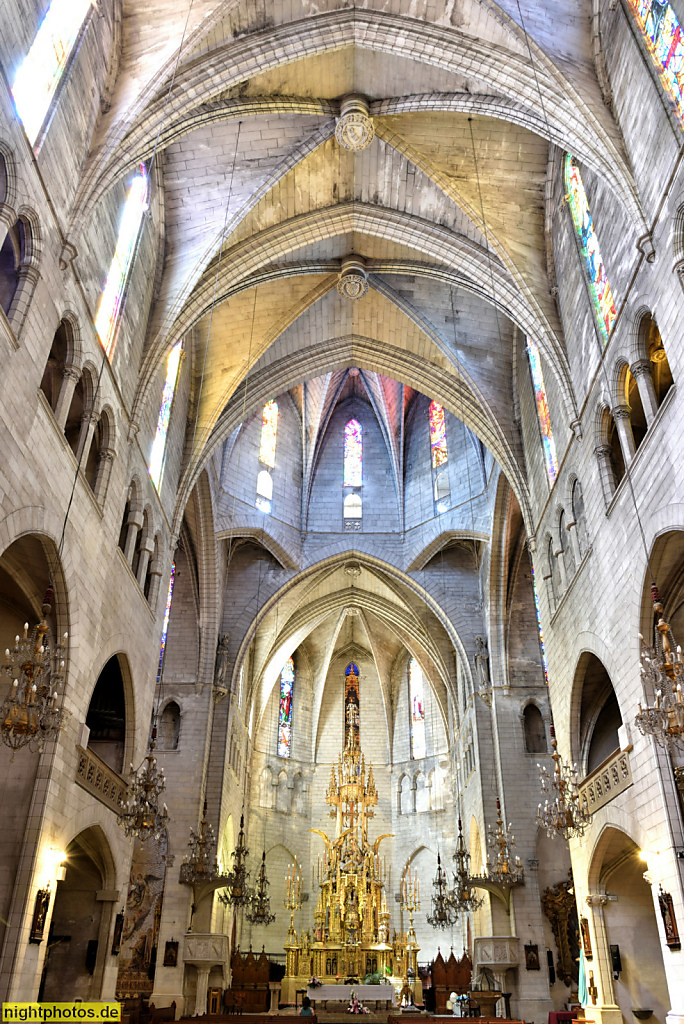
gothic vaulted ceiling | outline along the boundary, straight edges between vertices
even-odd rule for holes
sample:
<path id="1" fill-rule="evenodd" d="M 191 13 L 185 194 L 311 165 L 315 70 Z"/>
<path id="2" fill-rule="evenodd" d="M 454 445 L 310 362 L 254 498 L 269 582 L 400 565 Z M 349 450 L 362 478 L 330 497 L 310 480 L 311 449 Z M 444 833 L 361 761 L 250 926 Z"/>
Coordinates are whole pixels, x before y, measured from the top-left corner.
<path id="1" fill-rule="evenodd" d="M 527 515 L 525 474 L 512 407 L 512 356 L 517 329 L 536 341 L 556 381 L 569 423 L 575 408 L 562 332 L 551 289 L 554 283 L 547 242 L 549 161 L 557 150 L 570 150 L 619 193 L 638 232 L 643 221 L 634 184 L 594 69 L 591 3 L 527 0 L 373 0 L 351 4 L 342 0 L 196 0 L 190 7 L 165 0 L 149 8 L 124 0 L 121 68 L 117 88 L 85 170 L 69 234 L 77 238 L 98 200 L 140 160 L 155 156 L 156 178 L 164 203 L 164 267 L 147 337 L 136 409 L 142 408 L 164 355 L 182 336 L 192 340 L 199 406 L 178 507 L 181 511 L 202 463 L 235 428 L 245 411 L 238 385 L 250 377 L 250 407 L 316 376 L 354 367 L 387 375 L 444 403 L 484 441 L 503 467 Z M 345 95 L 365 96 L 376 135 L 369 147 L 355 152 L 341 147 L 334 133 Z M 370 292 L 354 303 L 336 292 L 341 260 L 353 253 L 365 260 Z"/>

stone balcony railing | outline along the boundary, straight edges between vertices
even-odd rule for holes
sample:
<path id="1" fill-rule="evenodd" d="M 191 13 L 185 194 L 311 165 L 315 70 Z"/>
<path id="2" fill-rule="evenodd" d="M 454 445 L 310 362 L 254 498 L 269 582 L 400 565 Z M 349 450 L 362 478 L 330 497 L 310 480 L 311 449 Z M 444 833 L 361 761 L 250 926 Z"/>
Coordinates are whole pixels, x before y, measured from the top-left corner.
<path id="1" fill-rule="evenodd" d="M 192 963 L 198 966 L 203 965 L 211 965 L 226 964 L 228 960 L 228 937 L 221 933 L 187 933 L 185 937 L 183 955 L 183 960 L 187 963 Z"/>
<path id="2" fill-rule="evenodd" d="M 486 936 L 474 938 L 474 952 L 473 961 L 476 969 L 481 966 L 496 970 L 500 970 L 515 966 L 519 963 L 518 938 L 511 936 Z"/>
<path id="3" fill-rule="evenodd" d="M 77 749 L 78 753 L 78 761 L 75 780 L 79 785 L 116 813 L 118 813 L 120 802 L 125 799 L 127 791 L 127 783 L 91 750 L 78 745 Z"/>
<path id="4" fill-rule="evenodd" d="M 594 813 L 628 788 L 633 784 L 629 755 L 627 749 L 615 752 L 582 781 L 579 786 L 579 797 L 581 802 L 586 801 L 586 805 L 590 813 Z"/>

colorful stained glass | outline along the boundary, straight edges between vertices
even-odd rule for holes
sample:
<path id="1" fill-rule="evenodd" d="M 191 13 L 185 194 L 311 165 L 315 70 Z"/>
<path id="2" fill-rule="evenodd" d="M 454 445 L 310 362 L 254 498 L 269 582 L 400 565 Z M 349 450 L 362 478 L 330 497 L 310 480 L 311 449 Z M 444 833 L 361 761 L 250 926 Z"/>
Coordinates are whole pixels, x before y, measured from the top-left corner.
<path id="1" fill-rule="evenodd" d="M 86 16 L 92 4 L 92 0 L 53 0 L 39 28 L 35 38 L 15 77 L 11 90 L 17 111 L 32 147 L 37 140 Z"/>
<path id="2" fill-rule="evenodd" d="M 175 560 L 172 565 L 166 603 L 163 624 L 160 647 L 160 653 L 157 676 L 157 685 L 160 682 L 164 656 L 170 613 L 175 577 Z"/>
<path id="3" fill-rule="evenodd" d="M 362 426 L 356 419 L 352 419 L 345 425 L 344 448 L 344 472 L 343 476 L 344 486 L 362 487 Z"/>
<path id="4" fill-rule="evenodd" d="M 675 108 L 680 120 L 684 123 L 684 41 L 680 24 L 670 3 L 659 0 L 629 0 L 637 22 L 664 89 Z"/>
<path id="5" fill-rule="evenodd" d="M 429 407 L 430 441 L 431 445 L 432 465 L 433 469 L 437 468 L 447 462 L 448 456 L 445 423 L 445 416 L 443 407 L 433 400 Z"/>
<path id="6" fill-rule="evenodd" d="M 540 354 L 537 345 L 528 339 L 527 349 L 530 365 L 544 452 L 547 470 L 551 484 L 555 479 L 558 469 L 558 464 L 555 443 L 550 418 L 550 414 L 543 376 Z"/>
<path id="7" fill-rule="evenodd" d="M 356 664 L 350 662 L 345 670 L 344 711 L 344 736 L 345 748 L 352 746 L 356 748 L 360 747 L 360 697 L 359 670 Z"/>
<path id="8" fill-rule="evenodd" d="M 110 359 L 113 353 L 120 312 L 131 263 L 134 256 L 144 212 L 148 207 L 148 179 L 145 164 L 140 164 L 140 173 L 133 178 L 123 211 L 116 247 L 102 295 L 95 322 L 96 331 Z"/>
<path id="9" fill-rule="evenodd" d="M 608 338 L 617 315 L 613 295 L 607 277 L 585 191 L 579 169 L 573 161 L 571 154 L 566 154 L 566 184 L 568 199 L 575 227 L 578 234 L 589 277 L 591 292 L 605 344 Z"/>
<path id="10" fill-rule="evenodd" d="M 169 354 L 167 362 L 167 369 L 157 427 L 152 447 L 149 468 L 149 474 L 157 490 L 160 488 L 164 464 L 165 447 L 173 400 L 177 383 L 182 351 L 182 342 L 178 342 Z"/>
<path id="11" fill-rule="evenodd" d="M 425 717 L 424 700 L 424 681 L 422 669 L 415 659 L 411 658 L 409 662 L 409 689 L 410 709 L 411 755 L 414 759 L 424 758 L 426 753 Z"/>
<path id="12" fill-rule="evenodd" d="M 259 456 L 259 461 L 273 470 L 275 466 L 275 457 L 277 437 L 278 417 L 279 412 L 277 402 L 271 401 L 264 406 L 262 414 L 262 423 Z"/>
<path id="13" fill-rule="evenodd" d="M 545 680 L 548 686 L 548 673 L 546 656 L 541 621 L 540 608 L 533 565 L 532 565 L 531 570 L 535 606 L 539 635 L 539 641 Z"/>
<path id="14" fill-rule="evenodd" d="M 289 658 L 282 670 L 280 676 L 280 692 L 277 749 L 278 755 L 282 757 L 289 757 L 291 748 L 293 697 L 295 674 L 293 658 Z"/>

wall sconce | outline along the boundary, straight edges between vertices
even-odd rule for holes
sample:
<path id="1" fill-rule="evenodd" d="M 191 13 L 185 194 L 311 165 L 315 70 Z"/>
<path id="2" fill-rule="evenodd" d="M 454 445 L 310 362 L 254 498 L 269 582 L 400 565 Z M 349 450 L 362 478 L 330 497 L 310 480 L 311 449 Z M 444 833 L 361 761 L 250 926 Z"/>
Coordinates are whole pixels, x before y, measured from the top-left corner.
<path id="1" fill-rule="evenodd" d="M 63 859 L 58 865 L 55 872 L 55 878 L 57 882 L 65 881 L 66 877 L 67 867 L 67 861 Z"/>
<path id="2" fill-rule="evenodd" d="M 30 943 L 38 944 L 43 940 L 46 920 L 49 910 L 51 894 L 49 884 L 45 887 L 38 890 L 35 898 L 34 909 L 29 940 Z"/>

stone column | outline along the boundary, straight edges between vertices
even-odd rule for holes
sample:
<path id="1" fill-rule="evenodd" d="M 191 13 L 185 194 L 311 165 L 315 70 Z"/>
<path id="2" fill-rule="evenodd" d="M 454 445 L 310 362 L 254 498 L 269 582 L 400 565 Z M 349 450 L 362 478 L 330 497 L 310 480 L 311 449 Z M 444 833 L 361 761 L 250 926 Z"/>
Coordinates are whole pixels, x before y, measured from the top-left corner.
<path id="1" fill-rule="evenodd" d="M 633 364 L 630 368 L 632 374 L 636 382 L 646 418 L 647 424 L 649 427 L 656 414 L 658 406 L 652 377 L 650 360 L 646 359 L 640 359 Z"/>
<path id="2" fill-rule="evenodd" d="M 615 996 L 609 947 L 602 910 L 607 898 L 603 895 L 586 895 L 578 892 L 577 897 L 579 917 L 586 916 L 588 920 L 593 952 L 592 960 L 585 960 L 588 987 L 593 976 L 593 983 L 596 988 L 596 1003 L 587 1007 L 588 1016 L 599 1024 L 622 1024 L 622 1013 L 615 1000 Z"/>
<path id="3" fill-rule="evenodd" d="M 612 410 L 612 414 L 615 421 L 626 467 L 630 464 L 636 452 L 636 448 L 633 435 L 630 418 L 631 410 L 629 406 L 625 405 L 618 405 Z"/>
<path id="4" fill-rule="evenodd" d="M 594 448 L 594 453 L 597 459 L 599 467 L 599 473 L 603 490 L 605 503 L 609 504 L 615 492 L 615 479 L 612 464 L 612 451 L 610 445 L 601 445 Z"/>
<path id="5" fill-rule="evenodd" d="M 151 578 L 150 589 L 148 597 L 150 607 L 154 612 L 156 609 L 162 574 L 161 560 L 157 558 L 152 561 L 150 568 L 150 574 Z"/>
<path id="6" fill-rule="evenodd" d="M 560 585 L 561 592 L 558 596 L 559 599 L 566 591 L 568 582 L 565 564 L 564 552 L 562 547 L 560 545 L 553 553 L 559 567 L 560 581 L 561 587 Z"/>
<path id="7" fill-rule="evenodd" d="M 195 1005 L 193 1016 L 202 1016 L 206 1014 L 207 1010 L 208 978 L 213 965 L 200 964 L 196 964 L 197 976 L 197 981 Z"/>
<path id="8" fill-rule="evenodd" d="M 150 536 L 144 538 L 141 544 L 136 576 L 140 587 L 144 590 L 148 565 L 151 556 L 154 550 L 154 538 Z"/>
<path id="9" fill-rule="evenodd" d="M 23 324 L 37 283 L 40 277 L 40 273 L 37 267 L 31 264 L 22 264 L 18 270 L 18 284 L 11 305 L 8 316 L 16 337 L 20 332 Z"/>
<path id="10" fill-rule="evenodd" d="M 112 449 L 103 448 L 98 451 L 97 459 L 98 465 L 94 490 L 94 496 L 99 505 L 103 505 L 105 498 L 113 463 L 117 453 Z"/>
<path id="11" fill-rule="evenodd" d="M 129 513 L 126 524 L 127 529 L 127 533 L 124 550 L 124 555 L 129 565 L 133 565 L 132 564 L 138 532 L 142 528 L 144 517 L 143 512 L 135 512 L 131 510 Z"/>
<path id="12" fill-rule="evenodd" d="M 568 521 L 566 528 L 568 532 L 568 544 L 572 546 L 575 559 L 576 569 L 578 569 L 582 560 L 582 555 L 580 547 L 578 532 L 578 525 L 577 521 L 573 519 Z"/>
<path id="13" fill-rule="evenodd" d="M 81 420 L 81 427 L 77 449 L 75 454 L 78 461 L 84 470 L 85 464 L 96 425 L 98 421 L 98 416 L 94 409 L 83 412 Z M 85 460 L 81 459 L 85 453 Z"/>
<path id="14" fill-rule="evenodd" d="M 0 247 L 3 245 L 7 234 L 9 230 L 17 221 L 17 213 L 13 208 L 4 203 L 0 205 Z"/>
<path id="15" fill-rule="evenodd" d="M 65 365 L 54 414 L 58 425 L 64 431 L 66 423 L 74 392 L 81 375 L 78 367 L 71 365 Z"/>

